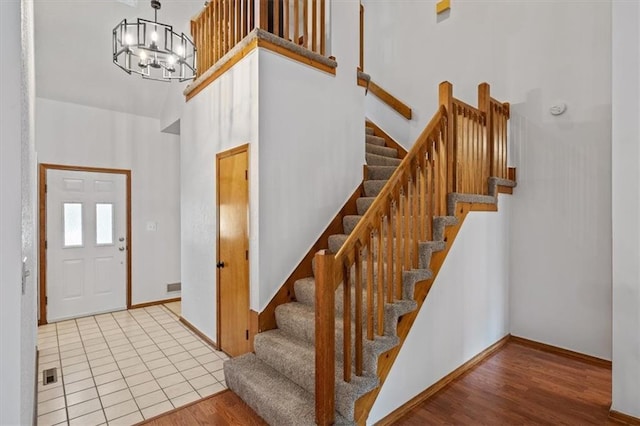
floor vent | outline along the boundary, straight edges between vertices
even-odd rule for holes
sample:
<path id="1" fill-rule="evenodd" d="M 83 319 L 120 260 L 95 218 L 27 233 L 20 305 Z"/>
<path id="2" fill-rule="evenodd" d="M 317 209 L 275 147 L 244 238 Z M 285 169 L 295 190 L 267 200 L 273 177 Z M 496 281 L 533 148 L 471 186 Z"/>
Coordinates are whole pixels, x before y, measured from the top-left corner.
<path id="1" fill-rule="evenodd" d="M 47 385 L 52 383 L 56 383 L 58 379 L 57 368 L 55 367 L 53 368 L 47 369 L 43 371 L 43 385 Z"/>
<path id="2" fill-rule="evenodd" d="M 172 292 L 181 291 L 181 283 L 179 282 L 177 283 L 167 284 L 167 292 Z"/>

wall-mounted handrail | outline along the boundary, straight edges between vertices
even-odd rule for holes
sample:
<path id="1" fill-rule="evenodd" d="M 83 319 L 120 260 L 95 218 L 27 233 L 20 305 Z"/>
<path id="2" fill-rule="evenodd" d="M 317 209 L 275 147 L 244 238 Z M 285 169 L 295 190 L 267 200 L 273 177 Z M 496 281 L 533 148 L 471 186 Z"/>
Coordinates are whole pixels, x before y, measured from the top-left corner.
<path id="1" fill-rule="evenodd" d="M 372 340 L 384 334 L 384 304 L 403 299 L 403 273 L 418 268 L 425 269 L 427 265 L 420 265 L 419 243 L 433 240 L 433 218 L 447 215 L 447 194 L 453 192 L 488 194 L 488 178 L 494 170 L 506 177 L 506 121 L 508 117 L 508 104 L 499 103 L 489 96 L 489 87 L 486 83 L 479 86 L 479 109 L 454 98 L 451 83 L 443 82 L 440 86 L 440 107 L 388 181 L 336 254 L 323 251 L 316 254 L 316 422 L 321 425 L 331 424 L 334 420 L 335 380 L 336 372 L 328 363 L 335 363 L 336 352 L 334 339 L 337 319 L 333 316 L 336 290 L 343 284 L 343 340 L 342 379 L 347 382 L 363 374 L 363 349 L 365 340 Z"/>
<path id="2" fill-rule="evenodd" d="M 412 111 L 410 107 L 404 103 L 374 82 L 370 80 L 367 87 L 368 91 L 377 97 L 383 102 L 407 119 L 410 120 L 412 117 Z"/>

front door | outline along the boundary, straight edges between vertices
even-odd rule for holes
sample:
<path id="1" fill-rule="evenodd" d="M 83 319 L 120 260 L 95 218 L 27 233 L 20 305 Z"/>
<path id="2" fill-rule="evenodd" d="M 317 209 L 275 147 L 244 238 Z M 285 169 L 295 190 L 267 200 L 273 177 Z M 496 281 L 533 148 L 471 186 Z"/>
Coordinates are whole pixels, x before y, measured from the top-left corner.
<path id="1" fill-rule="evenodd" d="M 218 231 L 218 343 L 223 351 L 232 356 L 244 354 L 250 350 L 248 335 L 249 325 L 249 271 L 248 248 L 248 159 L 247 146 L 246 146 L 217 155 Z"/>
<path id="2" fill-rule="evenodd" d="M 127 205 L 126 192 L 127 178 L 126 174 L 47 169 L 46 182 L 46 280 L 47 318 L 49 322 L 118 310 L 126 309 L 127 279 Z"/>

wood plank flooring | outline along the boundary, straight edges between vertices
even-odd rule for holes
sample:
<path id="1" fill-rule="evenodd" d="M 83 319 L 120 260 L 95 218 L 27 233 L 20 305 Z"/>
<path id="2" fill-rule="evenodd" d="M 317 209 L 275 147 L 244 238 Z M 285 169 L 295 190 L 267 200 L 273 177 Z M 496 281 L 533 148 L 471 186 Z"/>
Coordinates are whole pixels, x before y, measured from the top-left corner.
<path id="1" fill-rule="evenodd" d="M 529 347 L 517 342 L 510 341 L 496 353 L 442 391 L 413 409 L 396 423 L 400 425 L 425 425 L 440 424 L 473 425 L 485 424 L 496 425 L 620 425 L 607 417 L 611 399 L 611 369 Z M 207 399 L 147 422 L 148 426 L 191 425 L 265 425 L 263 421 L 231 391 L 225 391 Z"/>
<path id="2" fill-rule="evenodd" d="M 601 366 L 532 348 L 510 340 L 505 346 L 470 372 L 428 400 L 416 407 L 396 423 L 400 425 L 421 425 L 444 424 L 471 425 L 482 424 L 507 425 L 559 425 L 593 425 L 620 424 L 608 419 L 608 413 L 611 402 L 611 369 Z"/>

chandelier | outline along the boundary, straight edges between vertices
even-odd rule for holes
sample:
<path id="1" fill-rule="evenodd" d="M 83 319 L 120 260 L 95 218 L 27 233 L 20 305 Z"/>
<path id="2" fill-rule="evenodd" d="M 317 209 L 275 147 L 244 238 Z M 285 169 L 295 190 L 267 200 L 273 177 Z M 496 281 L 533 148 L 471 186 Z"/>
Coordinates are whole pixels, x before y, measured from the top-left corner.
<path id="1" fill-rule="evenodd" d="M 151 0 L 151 6 L 154 10 L 154 21 L 138 18 L 136 23 L 128 22 L 124 18 L 113 30 L 113 62 L 119 67 L 129 74 L 140 74 L 143 78 L 162 81 L 186 81 L 194 78 L 196 71 L 196 49 L 190 38 L 183 33 L 179 34 L 173 31 L 173 26 L 157 22 L 157 13 L 161 7 L 160 0 Z"/>

